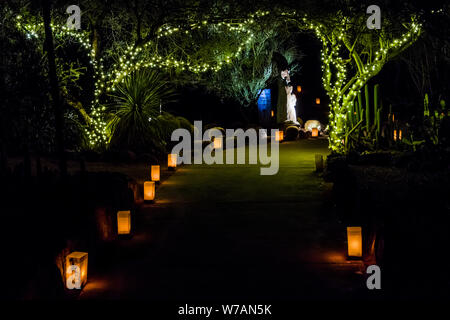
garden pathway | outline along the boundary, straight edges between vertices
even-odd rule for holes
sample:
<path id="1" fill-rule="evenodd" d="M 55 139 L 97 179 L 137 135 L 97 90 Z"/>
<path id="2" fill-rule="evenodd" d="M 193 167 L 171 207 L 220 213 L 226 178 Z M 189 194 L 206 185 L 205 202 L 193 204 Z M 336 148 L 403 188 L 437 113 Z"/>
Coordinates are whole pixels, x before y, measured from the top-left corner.
<path id="1" fill-rule="evenodd" d="M 133 238 L 129 240 L 120 240 L 109 251 L 109 265 L 95 268 L 89 275 L 89 282 L 81 294 L 80 299 L 115 299 L 119 298 L 188 301 L 237 301 L 244 299 L 255 301 L 270 301 L 323 298 L 355 298 L 364 292 L 365 280 L 359 272 L 359 263 L 346 261 L 346 226 L 340 223 L 330 203 L 330 185 L 325 183 L 314 171 L 314 154 L 328 154 L 327 140 L 321 139 L 285 142 L 280 145 L 280 167 L 278 175 L 264 176 L 259 175 L 259 165 L 184 165 L 158 187 L 156 204 L 144 204 L 136 214 Z"/>

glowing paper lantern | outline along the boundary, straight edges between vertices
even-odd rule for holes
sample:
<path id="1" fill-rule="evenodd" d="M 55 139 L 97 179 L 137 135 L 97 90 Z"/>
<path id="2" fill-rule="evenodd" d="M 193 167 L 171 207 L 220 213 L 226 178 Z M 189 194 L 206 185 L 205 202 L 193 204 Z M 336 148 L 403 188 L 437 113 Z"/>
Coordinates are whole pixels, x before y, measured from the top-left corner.
<path id="1" fill-rule="evenodd" d="M 399 130 L 399 132 L 398 139 L 401 140 L 402 140 L 402 130 Z"/>
<path id="2" fill-rule="evenodd" d="M 297 91 L 299 94 L 302 90 L 302 88 L 299 84 L 297 87 Z"/>
<path id="3" fill-rule="evenodd" d="M 84 252 L 73 252 L 66 257 L 66 287 L 69 289 L 81 289 L 87 282 L 88 260 L 88 253 Z"/>
<path id="4" fill-rule="evenodd" d="M 144 184 L 144 201 L 154 201 L 155 197 L 155 182 L 153 181 L 145 181 Z"/>
<path id="5" fill-rule="evenodd" d="M 397 130 L 394 130 L 393 133 L 393 137 L 394 141 L 397 141 Z"/>
<path id="6" fill-rule="evenodd" d="M 151 168 L 151 180 L 157 182 L 161 181 L 160 180 L 160 166 L 158 165 L 152 165 Z"/>
<path id="7" fill-rule="evenodd" d="M 360 227 L 347 227 L 348 252 L 348 256 L 351 257 L 362 257 L 362 228 Z"/>
<path id="8" fill-rule="evenodd" d="M 312 133 L 312 137 L 318 137 L 319 133 L 319 130 L 316 128 L 312 128 L 311 133 Z"/>
<path id="9" fill-rule="evenodd" d="M 282 131 L 277 131 L 275 136 L 275 140 L 279 142 L 283 141 L 284 136 L 284 132 Z"/>
<path id="10" fill-rule="evenodd" d="M 316 98 L 316 104 L 319 105 L 320 103 L 320 98 Z"/>
<path id="11" fill-rule="evenodd" d="M 129 211 L 118 211 L 117 216 L 118 234 L 129 234 L 131 229 L 131 212 Z"/>
<path id="12" fill-rule="evenodd" d="M 271 113 L 271 117 L 274 117 L 274 111 L 272 109 Z"/>
<path id="13" fill-rule="evenodd" d="M 177 154 L 168 154 L 168 169 L 171 170 L 175 170 L 177 163 Z"/>
<path id="14" fill-rule="evenodd" d="M 222 148 L 222 138 L 216 138 L 218 137 L 214 138 L 214 149 L 218 149 Z"/>

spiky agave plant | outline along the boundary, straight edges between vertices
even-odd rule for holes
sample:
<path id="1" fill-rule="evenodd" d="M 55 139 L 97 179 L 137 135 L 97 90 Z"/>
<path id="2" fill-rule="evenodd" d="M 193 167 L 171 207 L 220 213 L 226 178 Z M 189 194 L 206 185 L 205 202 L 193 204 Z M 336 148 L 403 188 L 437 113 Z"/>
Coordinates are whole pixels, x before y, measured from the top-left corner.
<path id="1" fill-rule="evenodd" d="M 125 146 L 139 149 L 151 145 L 160 144 L 160 129 L 157 122 L 161 103 L 166 103 L 174 100 L 174 90 L 168 86 L 166 79 L 157 71 L 149 69 L 141 69 L 134 72 L 117 85 L 115 92 L 111 96 L 114 102 L 109 106 L 109 111 L 111 116 L 107 127 L 110 133 L 110 142 L 112 146 Z"/>

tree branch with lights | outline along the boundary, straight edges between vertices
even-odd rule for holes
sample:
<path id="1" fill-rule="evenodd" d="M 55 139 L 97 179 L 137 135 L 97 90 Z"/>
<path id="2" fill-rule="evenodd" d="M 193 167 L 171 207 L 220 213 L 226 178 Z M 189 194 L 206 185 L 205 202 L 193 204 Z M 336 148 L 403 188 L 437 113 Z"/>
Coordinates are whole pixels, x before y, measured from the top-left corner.
<path id="1" fill-rule="evenodd" d="M 387 19 L 380 30 L 366 28 L 366 15 L 347 15 L 340 10 L 332 15 L 314 17 L 306 15 L 294 17 L 295 14 L 288 17 L 294 20 L 299 28 L 311 30 L 322 43 L 322 50 L 321 54 L 323 75 L 322 77 L 323 85 L 330 99 L 329 133 L 330 147 L 333 151 L 340 152 L 346 151 L 346 140 L 355 128 L 350 126 L 347 117 L 348 112 L 358 94 L 367 83 L 380 72 L 385 64 L 413 44 L 421 33 L 421 25 L 415 16 L 410 16 L 409 21 L 404 23 L 399 27 Z"/>
<path id="2" fill-rule="evenodd" d="M 134 1 L 131 5 L 138 24 L 134 29 L 137 35 L 129 34 L 128 38 L 118 39 L 114 30 L 116 25 L 132 19 L 127 12 L 111 9 L 116 13 L 104 18 L 105 7 L 86 9 L 89 25 L 88 30 L 69 30 L 61 17 L 51 26 L 57 41 L 76 40 L 85 50 L 94 74 L 94 91 L 89 114 L 81 103 L 66 91 L 66 103 L 79 111 L 86 124 L 86 132 L 91 148 L 108 145 L 109 135 L 105 118 L 107 111 L 104 100 L 116 90 L 116 86 L 134 72 L 144 68 L 195 75 L 218 72 L 224 66 L 232 63 L 243 51 L 248 49 L 254 41 L 254 35 L 251 27 L 255 22 L 256 15 L 248 15 L 240 19 L 219 19 L 214 16 L 198 21 L 192 22 L 192 17 L 184 20 L 175 14 L 171 19 L 164 19 L 161 11 L 156 20 L 150 22 L 139 12 L 139 5 L 144 5 L 142 1 Z M 25 17 L 17 15 L 17 27 L 24 31 L 28 38 L 42 39 L 42 24 L 37 17 L 29 14 Z M 116 22 L 106 28 L 115 41 L 110 41 L 109 48 L 105 48 L 108 41 L 98 33 L 105 23 L 111 23 L 112 19 Z M 223 35 L 227 35 L 227 41 L 210 40 L 218 33 L 223 40 Z M 267 12 L 259 12 L 257 17 L 265 16 Z"/>
<path id="3" fill-rule="evenodd" d="M 267 25 L 276 21 L 293 22 L 302 30 L 312 31 L 322 44 L 322 57 L 323 85 L 330 99 L 329 129 L 330 133 L 330 148 L 338 153 L 346 150 L 346 140 L 355 129 L 347 120 L 347 113 L 358 94 L 368 81 L 379 73 L 385 64 L 411 45 L 421 35 L 421 25 L 414 16 L 409 15 L 407 19 L 384 17 L 381 30 L 369 30 L 366 26 L 367 17 L 364 11 L 351 13 L 340 10 L 327 14 L 320 11 L 318 15 L 299 13 L 292 11 L 282 12 L 256 11 L 237 18 L 226 18 L 220 14 L 211 14 L 199 21 L 194 9 L 184 17 L 174 12 L 172 17 L 167 18 L 167 13 L 160 12 L 154 17 L 147 17 L 143 12 L 144 2 L 136 1 L 129 3 L 133 17 L 116 9 L 117 14 L 103 17 L 104 9 L 93 8 L 92 12 L 100 12 L 100 16 L 93 15 L 89 20 L 91 24 L 89 31 L 77 31 L 69 30 L 63 25 L 55 25 L 53 29 L 57 37 L 68 36 L 78 41 L 85 49 L 94 73 L 95 87 L 89 115 L 81 109 L 80 104 L 74 101 L 68 103 L 81 111 L 83 118 L 87 119 L 87 134 L 92 147 L 107 144 L 108 134 L 105 118 L 106 110 L 103 99 L 116 90 L 116 86 L 132 73 L 142 68 L 163 70 L 176 79 L 182 74 L 187 75 L 194 79 L 199 76 L 223 72 L 251 53 L 257 43 L 256 28 L 261 21 Z M 18 25 L 26 30 L 28 37 L 39 37 L 39 29 L 36 24 L 26 24 L 18 20 Z M 251 89 L 250 100 L 254 101 L 256 89 L 263 84 L 259 80 L 252 88 L 238 88 L 238 93 L 246 98 Z M 108 29 L 111 37 L 109 47 L 105 48 L 106 39 L 99 34 L 100 26 L 115 21 Z M 123 23 L 131 26 L 124 37 L 114 29 L 123 30 Z M 268 76 L 264 67 L 261 79 L 266 82 Z"/>

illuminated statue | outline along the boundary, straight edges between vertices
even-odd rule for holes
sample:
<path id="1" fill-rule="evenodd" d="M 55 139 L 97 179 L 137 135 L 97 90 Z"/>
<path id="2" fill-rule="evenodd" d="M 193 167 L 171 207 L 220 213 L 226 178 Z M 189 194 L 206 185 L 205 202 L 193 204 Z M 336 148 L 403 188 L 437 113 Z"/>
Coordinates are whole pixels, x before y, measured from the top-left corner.
<path id="1" fill-rule="evenodd" d="M 295 107 L 297 102 L 297 98 L 293 92 L 293 88 L 291 84 L 286 85 L 287 103 L 287 120 L 285 121 L 290 121 L 296 123 L 294 124 L 298 124 L 297 120 L 296 111 Z"/>
<path id="2" fill-rule="evenodd" d="M 278 78 L 278 89 L 277 112 L 277 123 L 279 124 L 283 124 L 287 119 L 287 96 L 288 98 L 287 91 L 287 87 L 290 82 L 290 77 L 289 72 L 287 68 L 285 68 L 281 73 L 281 77 Z"/>

